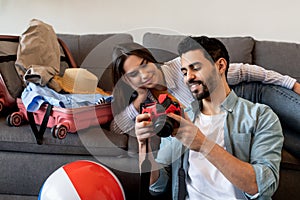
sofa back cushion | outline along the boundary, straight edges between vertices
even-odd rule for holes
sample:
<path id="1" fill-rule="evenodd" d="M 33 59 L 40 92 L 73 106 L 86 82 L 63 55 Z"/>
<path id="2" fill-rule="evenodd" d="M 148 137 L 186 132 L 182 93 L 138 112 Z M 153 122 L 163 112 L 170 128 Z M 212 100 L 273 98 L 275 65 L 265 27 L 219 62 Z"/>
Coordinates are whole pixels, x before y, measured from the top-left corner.
<path id="1" fill-rule="evenodd" d="M 300 44 L 284 42 L 264 41 L 256 41 L 253 53 L 253 63 L 262 66 L 265 68 L 274 70 L 282 74 L 289 75 L 295 78 L 300 82 L 300 69 L 299 65 L 300 61 Z"/>
<path id="2" fill-rule="evenodd" d="M 116 34 L 97 34 L 75 35 L 59 34 L 58 36 L 67 43 L 79 67 L 87 69 L 94 74 L 99 78 L 99 82 L 98 86 L 107 91 L 111 91 L 113 86 L 112 81 L 111 69 L 112 55 L 112 51 L 114 46 L 121 43 L 133 42 L 133 38 L 130 34 L 122 33 Z"/>
<path id="3" fill-rule="evenodd" d="M 143 46 L 144 46 L 149 49 L 154 56 L 158 62 L 165 62 L 171 60 L 176 57 L 178 56 L 177 47 L 180 41 L 184 39 L 185 37 L 186 36 L 176 35 L 166 35 L 155 33 L 149 33 L 149 32 L 144 34 L 143 39 Z"/>
<path id="4" fill-rule="evenodd" d="M 151 50 L 155 57 L 159 62 L 164 62 L 172 59 L 178 56 L 177 47 L 180 41 L 186 37 L 182 35 L 166 35 L 155 33 L 148 33 L 150 32 L 144 34 L 143 39 L 143 45 Z M 223 42 L 227 49 L 228 50 L 231 62 L 252 63 L 252 53 L 254 46 L 254 39 L 251 37 L 216 37 Z"/>
<path id="5" fill-rule="evenodd" d="M 247 63 L 252 64 L 253 60 L 252 53 L 254 46 L 255 41 L 254 40 L 252 37 L 217 37 L 226 47 L 229 53 L 231 63 Z"/>

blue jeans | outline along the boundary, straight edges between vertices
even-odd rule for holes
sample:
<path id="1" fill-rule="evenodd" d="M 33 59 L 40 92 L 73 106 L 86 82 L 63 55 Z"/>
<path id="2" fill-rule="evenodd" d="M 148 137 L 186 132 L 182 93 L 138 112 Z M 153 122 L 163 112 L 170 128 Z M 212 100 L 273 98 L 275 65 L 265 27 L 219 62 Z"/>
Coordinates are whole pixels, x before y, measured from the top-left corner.
<path id="1" fill-rule="evenodd" d="M 285 149 L 294 155 L 300 158 L 300 96 L 291 90 L 278 86 L 273 85 L 269 85 L 255 82 L 248 83 L 244 82 L 237 85 L 231 86 L 231 87 L 236 93 L 239 96 L 255 103 L 260 103 L 265 104 L 271 107 L 274 112 L 276 113 L 280 120 L 283 129 L 283 133 L 285 138 L 284 145 Z"/>

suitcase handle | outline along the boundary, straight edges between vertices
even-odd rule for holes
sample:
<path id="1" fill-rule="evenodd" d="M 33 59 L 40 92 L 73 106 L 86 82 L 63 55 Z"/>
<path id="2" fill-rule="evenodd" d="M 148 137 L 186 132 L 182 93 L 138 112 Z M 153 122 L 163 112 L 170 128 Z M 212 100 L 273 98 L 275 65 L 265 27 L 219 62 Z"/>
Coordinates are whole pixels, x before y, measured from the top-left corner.
<path id="1" fill-rule="evenodd" d="M 27 112 L 27 114 L 30 126 L 33 132 L 37 142 L 37 144 L 41 145 L 43 142 L 43 136 L 47 127 L 48 121 L 50 116 L 53 106 L 54 105 L 48 104 L 45 114 L 43 118 L 43 120 L 40 126 L 40 127 L 39 131 L 35 122 L 34 116 L 32 112 Z"/>

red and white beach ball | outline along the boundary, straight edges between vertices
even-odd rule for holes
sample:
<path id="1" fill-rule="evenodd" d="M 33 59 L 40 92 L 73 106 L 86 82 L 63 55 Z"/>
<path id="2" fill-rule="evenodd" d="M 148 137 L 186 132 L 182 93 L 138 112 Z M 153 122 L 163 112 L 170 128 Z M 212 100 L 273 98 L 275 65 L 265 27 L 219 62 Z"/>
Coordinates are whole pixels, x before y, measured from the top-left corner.
<path id="1" fill-rule="evenodd" d="M 69 163 L 61 167 L 52 173 L 47 179 L 44 183 L 40 191 L 38 200 L 101 200 L 125 200 L 125 195 L 122 186 L 117 178 L 109 169 L 102 165 L 98 163 L 90 161 L 84 160 L 80 160 L 73 162 Z"/>

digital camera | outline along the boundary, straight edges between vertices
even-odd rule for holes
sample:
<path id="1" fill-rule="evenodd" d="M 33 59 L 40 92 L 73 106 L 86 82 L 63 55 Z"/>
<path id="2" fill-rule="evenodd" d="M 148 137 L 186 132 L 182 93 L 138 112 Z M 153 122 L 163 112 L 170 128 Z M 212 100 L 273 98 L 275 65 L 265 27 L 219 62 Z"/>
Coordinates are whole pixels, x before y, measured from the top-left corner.
<path id="1" fill-rule="evenodd" d="M 160 137 L 167 137 L 171 135 L 174 129 L 175 128 L 179 127 L 179 126 L 178 122 L 171 118 L 166 115 L 169 113 L 173 113 L 182 116 L 182 110 L 179 103 L 174 101 L 166 94 L 161 94 L 158 99 L 158 103 L 141 104 L 141 113 L 150 113 L 150 119 L 153 123 L 154 130 L 156 134 Z"/>

